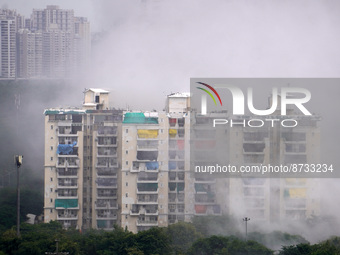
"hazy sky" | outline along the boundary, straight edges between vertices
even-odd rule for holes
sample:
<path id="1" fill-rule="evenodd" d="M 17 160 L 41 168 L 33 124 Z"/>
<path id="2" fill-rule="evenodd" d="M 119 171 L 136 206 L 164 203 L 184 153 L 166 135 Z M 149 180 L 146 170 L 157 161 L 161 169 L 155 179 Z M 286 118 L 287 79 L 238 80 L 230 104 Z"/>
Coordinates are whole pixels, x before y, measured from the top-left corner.
<path id="1" fill-rule="evenodd" d="M 75 10 L 75 15 L 89 17 L 93 31 L 105 32 L 100 41 L 93 46 L 93 67 L 85 81 L 79 86 L 81 91 L 86 87 L 101 87 L 111 90 L 115 105 L 123 107 L 151 109 L 150 108 L 162 109 L 166 94 L 178 91 L 189 91 L 189 77 L 339 77 L 340 71 L 340 1 L 334 0 L 313 1 L 309 0 L 260 1 L 242 0 L 123 0 L 0 0 L 0 6 L 17 9 L 18 12 L 28 15 L 33 8 L 43 8 L 48 4 L 56 4 L 63 8 L 71 8 Z"/>

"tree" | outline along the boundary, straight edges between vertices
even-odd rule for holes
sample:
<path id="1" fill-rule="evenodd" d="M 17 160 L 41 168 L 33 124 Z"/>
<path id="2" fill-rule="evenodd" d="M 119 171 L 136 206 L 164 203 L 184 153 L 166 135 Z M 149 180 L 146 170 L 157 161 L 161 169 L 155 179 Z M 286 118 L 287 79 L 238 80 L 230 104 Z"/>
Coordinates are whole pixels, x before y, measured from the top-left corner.
<path id="1" fill-rule="evenodd" d="M 202 234 L 203 236 L 208 237 L 212 235 L 239 235 L 236 224 L 236 220 L 234 219 L 230 216 L 222 215 L 224 216 L 216 216 L 194 217 L 192 221 L 192 222 L 197 231 L 198 232 Z"/>
<path id="2" fill-rule="evenodd" d="M 273 251 L 258 243 L 254 241 L 248 241 L 246 242 L 235 237 L 217 236 L 215 235 L 208 238 L 203 238 L 199 239 L 193 244 L 188 253 L 190 255 L 217 255 L 221 254 L 232 255 L 250 254 L 259 255 L 269 255 L 273 254 Z"/>
<path id="3" fill-rule="evenodd" d="M 187 252 L 187 251 L 196 240 L 204 236 L 201 235 L 203 234 L 198 233 L 193 225 L 194 224 L 183 222 L 179 222 L 175 224 L 173 224 L 168 226 L 167 230 L 167 234 L 169 237 L 171 244 L 173 250 L 175 254 L 183 254 Z"/>

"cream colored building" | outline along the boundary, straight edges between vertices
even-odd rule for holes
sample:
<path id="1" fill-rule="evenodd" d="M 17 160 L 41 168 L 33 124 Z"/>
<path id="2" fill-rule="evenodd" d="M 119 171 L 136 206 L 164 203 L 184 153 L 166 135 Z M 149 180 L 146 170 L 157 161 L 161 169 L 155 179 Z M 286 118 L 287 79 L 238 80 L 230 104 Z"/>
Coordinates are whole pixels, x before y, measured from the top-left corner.
<path id="1" fill-rule="evenodd" d="M 203 115 L 198 115 L 190 105 L 190 95 L 181 93 L 175 93 L 168 96 L 164 112 L 119 111 L 111 109 L 109 103 L 109 92 L 101 89 L 86 89 L 84 95 L 84 101 L 82 109 L 46 109 L 45 114 L 45 222 L 58 219 L 66 228 L 73 227 L 80 229 L 97 228 L 110 230 L 117 224 L 131 231 L 136 232 L 156 226 L 162 227 L 180 221 L 190 221 L 195 216 L 218 215 L 233 215 L 237 217 L 250 217 L 253 221 L 275 222 L 285 219 L 304 219 L 320 213 L 317 181 L 313 179 L 222 178 L 211 175 L 193 175 L 190 155 L 202 164 L 215 163 L 223 157 L 223 163 L 247 165 L 270 164 L 306 163 L 318 160 L 320 137 L 317 118 L 307 118 L 295 116 L 299 120 L 300 126 L 294 129 L 264 128 L 259 131 L 248 127 L 237 126 L 232 128 L 212 130 L 213 118 L 227 118 L 227 111 Z"/>
<path id="2" fill-rule="evenodd" d="M 87 89 L 84 93 L 84 103 L 82 109 L 45 109 L 45 195 L 44 208 L 45 222 L 52 220 L 59 220 L 65 228 L 72 227 L 79 229 L 95 228 L 110 229 L 119 222 L 118 203 L 118 186 L 120 162 L 120 136 L 122 113 L 117 110 L 109 110 L 109 92 L 101 89 Z"/>

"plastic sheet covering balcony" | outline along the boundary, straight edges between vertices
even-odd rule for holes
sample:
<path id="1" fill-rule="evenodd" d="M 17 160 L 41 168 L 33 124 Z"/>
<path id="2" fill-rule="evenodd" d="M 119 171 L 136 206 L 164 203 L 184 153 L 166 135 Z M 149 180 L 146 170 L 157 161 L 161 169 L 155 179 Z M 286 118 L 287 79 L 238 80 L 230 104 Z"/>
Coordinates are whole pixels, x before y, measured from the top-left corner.
<path id="1" fill-rule="evenodd" d="M 306 188 L 292 188 L 290 189 L 285 189 L 284 192 L 284 197 L 295 198 L 306 198 Z"/>
<path id="2" fill-rule="evenodd" d="M 127 112 L 129 113 L 125 113 L 124 117 L 123 124 L 158 124 L 158 118 L 154 117 L 147 117 L 143 114 L 145 113 L 141 113 Z"/>
<path id="3" fill-rule="evenodd" d="M 262 185 L 264 184 L 266 180 L 263 178 L 243 178 L 242 180 L 245 185 Z"/>
<path id="4" fill-rule="evenodd" d="M 207 192 L 208 190 L 205 184 L 199 183 L 195 183 L 195 191 L 198 192 Z"/>
<path id="5" fill-rule="evenodd" d="M 184 150 L 185 146 L 184 140 L 177 140 L 177 146 L 178 150 Z"/>
<path id="6" fill-rule="evenodd" d="M 184 191 L 184 183 L 168 183 L 169 187 L 169 190 L 172 191 L 178 191 L 176 192 Z"/>
<path id="7" fill-rule="evenodd" d="M 56 209 L 58 207 L 66 208 L 64 209 L 70 208 L 74 208 L 78 207 L 78 199 L 55 199 L 55 205 Z"/>
<path id="8" fill-rule="evenodd" d="M 195 205 L 195 212 L 198 213 L 206 213 L 207 207 L 208 206 L 202 205 Z"/>
<path id="9" fill-rule="evenodd" d="M 175 170 L 176 168 L 176 162 L 172 161 L 169 161 L 168 166 L 169 164 L 169 170 Z"/>
<path id="10" fill-rule="evenodd" d="M 174 118 L 169 118 L 169 125 L 172 127 L 176 125 L 177 120 Z"/>
<path id="11" fill-rule="evenodd" d="M 157 162 L 146 162 L 145 166 L 146 164 L 146 169 L 149 170 L 157 170 L 159 167 L 159 163 Z"/>
<path id="12" fill-rule="evenodd" d="M 77 145 L 77 142 L 73 142 L 72 144 L 59 144 L 57 148 L 57 154 L 68 155 L 72 153 L 73 153 L 73 147 Z"/>
<path id="13" fill-rule="evenodd" d="M 175 138 L 177 134 L 177 130 L 175 129 L 169 129 L 169 135 L 171 138 Z"/>
<path id="14" fill-rule="evenodd" d="M 97 184 L 101 186 L 112 186 L 117 184 L 117 179 L 115 178 L 98 178 L 96 181 Z"/>
<path id="15" fill-rule="evenodd" d="M 97 220 L 97 227 L 100 228 L 106 228 L 107 226 L 107 221 L 105 220 Z"/>
<path id="16" fill-rule="evenodd" d="M 306 183 L 306 179 L 304 178 L 286 178 L 285 180 L 286 184 L 291 185 L 305 185 Z"/>
<path id="17" fill-rule="evenodd" d="M 149 191 L 154 192 L 152 191 L 157 191 L 158 187 L 158 183 L 138 183 L 137 186 L 138 191 Z"/>
<path id="18" fill-rule="evenodd" d="M 158 130 L 141 129 L 138 129 L 137 133 L 139 138 L 154 139 L 158 137 Z"/>
<path id="19" fill-rule="evenodd" d="M 145 160 L 156 161 L 158 157 L 158 151 L 137 151 L 137 159 L 140 160 Z"/>

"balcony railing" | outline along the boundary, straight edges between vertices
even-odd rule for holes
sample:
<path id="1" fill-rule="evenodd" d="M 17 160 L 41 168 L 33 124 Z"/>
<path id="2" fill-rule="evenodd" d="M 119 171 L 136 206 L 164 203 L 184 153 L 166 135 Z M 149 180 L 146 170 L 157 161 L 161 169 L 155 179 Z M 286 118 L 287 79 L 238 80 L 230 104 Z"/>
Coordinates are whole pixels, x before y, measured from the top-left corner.
<path id="1" fill-rule="evenodd" d="M 137 224 L 135 225 L 140 226 L 158 226 L 158 221 L 154 221 L 142 220 L 137 220 Z"/>

